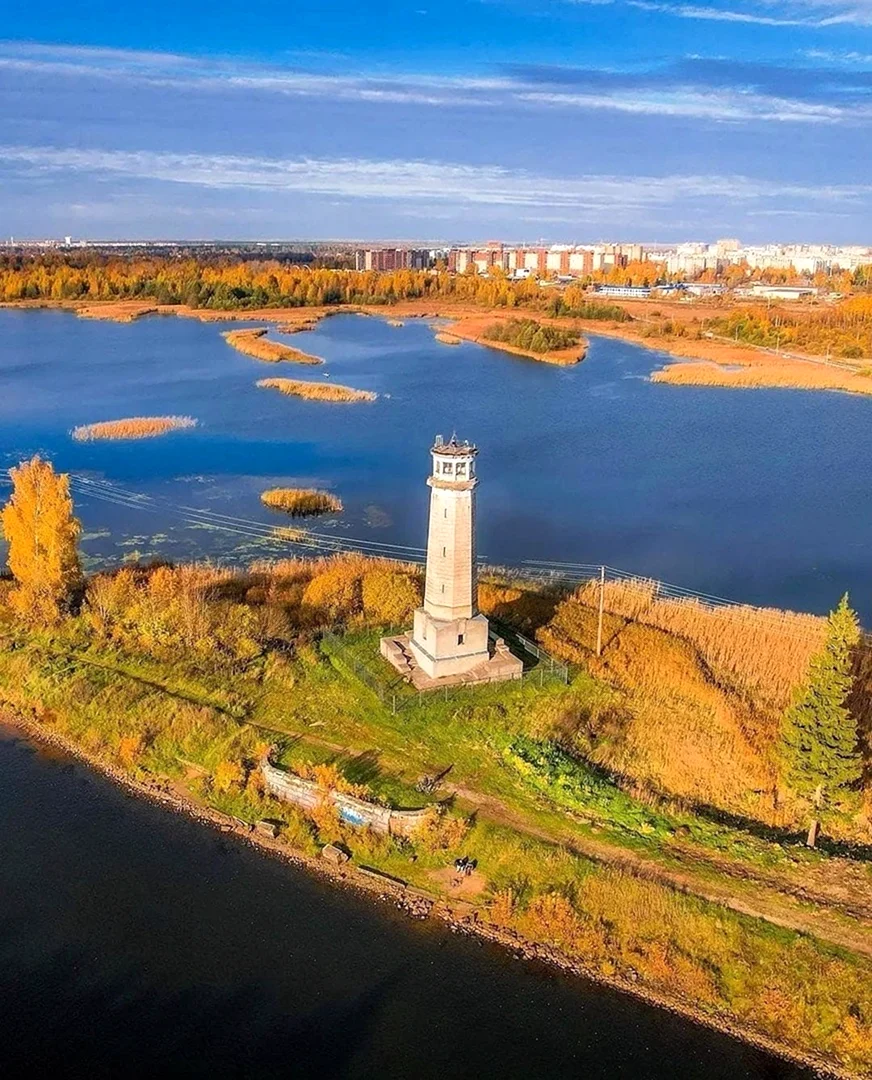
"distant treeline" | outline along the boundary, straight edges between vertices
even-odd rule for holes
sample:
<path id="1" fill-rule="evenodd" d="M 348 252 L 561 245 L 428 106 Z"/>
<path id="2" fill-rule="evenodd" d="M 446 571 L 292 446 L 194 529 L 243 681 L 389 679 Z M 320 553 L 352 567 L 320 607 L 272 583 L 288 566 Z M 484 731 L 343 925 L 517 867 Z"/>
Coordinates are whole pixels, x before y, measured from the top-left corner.
<path id="1" fill-rule="evenodd" d="M 811 312 L 778 308 L 755 307 L 734 310 L 706 323 L 706 329 L 719 335 L 758 346 L 823 355 L 827 353 L 835 357 L 857 359 L 872 356 L 872 296 L 856 296 L 836 305 L 818 308 Z"/>
<path id="2" fill-rule="evenodd" d="M 36 300 L 59 301 L 80 300 L 146 300 L 162 304 L 184 304 L 196 308 L 223 310 L 344 305 L 388 305 L 406 299 L 449 299 L 488 307 L 529 308 L 549 314 L 574 315 L 585 318 L 629 319 L 625 311 L 614 305 L 590 304 L 581 288 L 573 285 L 558 297 L 552 288 L 543 288 L 534 280 L 511 281 L 502 276 L 457 275 L 406 270 L 385 273 L 342 270 L 283 264 L 275 261 L 202 261 L 198 259 L 77 257 L 55 255 L 36 257 L 12 256 L 0 257 L 0 301 Z"/>

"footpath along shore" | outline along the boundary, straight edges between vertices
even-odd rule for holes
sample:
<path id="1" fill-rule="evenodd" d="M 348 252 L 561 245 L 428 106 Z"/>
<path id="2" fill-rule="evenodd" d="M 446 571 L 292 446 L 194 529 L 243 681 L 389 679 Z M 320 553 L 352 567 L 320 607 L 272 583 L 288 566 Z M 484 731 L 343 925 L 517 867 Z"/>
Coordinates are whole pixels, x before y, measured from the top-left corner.
<path id="1" fill-rule="evenodd" d="M 93 769 L 136 797 L 144 798 L 196 821 L 310 873 L 335 886 L 351 889 L 376 901 L 389 904 L 414 919 L 437 919 L 453 932 L 471 935 L 500 946 L 523 960 L 543 963 L 553 968 L 615 989 L 755 1046 L 771 1054 L 815 1070 L 819 1075 L 846 1080 L 856 1080 L 856 1074 L 826 1059 L 794 1050 L 752 1029 L 703 1012 L 692 999 L 662 995 L 627 978 L 606 974 L 569 957 L 552 947 L 529 942 L 514 932 L 481 920 L 476 906 L 468 901 L 460 901 L 418 888 L 374 871 L 347 863 L 337 867 L 324 859 L 308 856 L 278 839 L 272 839 L 254 831 L 253 826 L 200 803 L 168 782 L 135 780 L 118 767 L 95 756 L 70 739 L 31 718 L 6 711 L 0 715 L 0 726 L 37 744 L 53 748 Z"/>

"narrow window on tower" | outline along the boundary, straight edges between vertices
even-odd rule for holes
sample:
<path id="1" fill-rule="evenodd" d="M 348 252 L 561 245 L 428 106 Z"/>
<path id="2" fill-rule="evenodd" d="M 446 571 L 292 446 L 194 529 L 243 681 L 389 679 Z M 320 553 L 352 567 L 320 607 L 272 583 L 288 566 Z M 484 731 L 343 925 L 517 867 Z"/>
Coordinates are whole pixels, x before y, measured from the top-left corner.
<path id="1" fill-rule="evenodd" d="M 460 645 L 464 644 L 464 635 L 459 633 L 457 641 L 457 644 Z"/>
<path id="2" fill-rule="evenodd" d="M 445 586 L 443 583 L 441 586 L 441 591 L 444 595 L 445 590 Z"/>
<path id="3" fill-rule="evenodd" d="M 443 557 L 446 557 L 447 553 L 447 549 L 444 545 L 443 547 Z"/>
<path id="4" fill-rule="evenodd" d="M 444 510 L 444 518 L 446 518 L 446 520 L 448 516 L 447 507 Z"/>

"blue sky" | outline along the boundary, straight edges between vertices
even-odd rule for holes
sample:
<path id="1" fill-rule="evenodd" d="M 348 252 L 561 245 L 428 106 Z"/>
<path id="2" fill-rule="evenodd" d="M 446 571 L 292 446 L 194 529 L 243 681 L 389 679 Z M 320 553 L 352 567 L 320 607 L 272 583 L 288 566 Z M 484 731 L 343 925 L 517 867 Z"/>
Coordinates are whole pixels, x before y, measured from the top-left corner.
<path id="1" fill-rule="evenodd" d="M 209 4 L 29 3 L 13 0 L 0 23 L 0 235 L 166 238 L 383 238 L 559 240 L 638 239 L 650 242 L 737 235 L 747 242 L 785 240 L 872 244 L 872 0 L 438 0 L 336 0 L 326 3 L 209 0 Z"/>

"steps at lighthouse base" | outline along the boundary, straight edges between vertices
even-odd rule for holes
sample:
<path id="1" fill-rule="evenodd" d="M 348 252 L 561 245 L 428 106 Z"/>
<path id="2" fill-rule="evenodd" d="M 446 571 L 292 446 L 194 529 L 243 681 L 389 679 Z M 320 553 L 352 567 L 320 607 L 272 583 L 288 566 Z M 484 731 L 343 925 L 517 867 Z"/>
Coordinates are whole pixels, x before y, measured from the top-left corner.
<path id="1" fill-rule="evenodd" d="M 417 664 L 409 646 L 409 634 L 382 638 L 380 644 L 380 654 L 408 681 L 419 691 L 429 691 L 446 687 L 470 685 L 519 679 L 523 677 L 523 662 L 513 655 L 505 644 L 499 641 L 487 660 L 461 675 L 432 679 Z"/>

